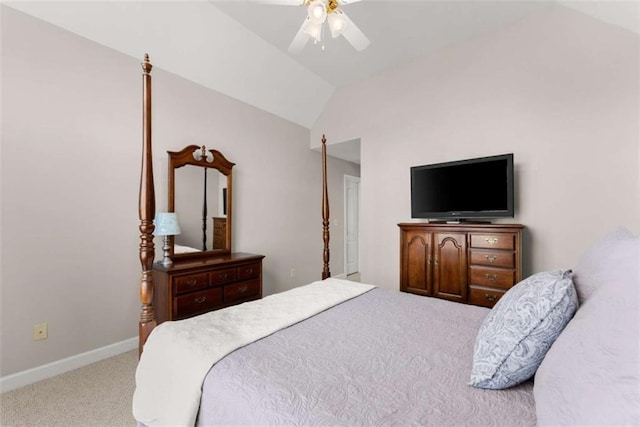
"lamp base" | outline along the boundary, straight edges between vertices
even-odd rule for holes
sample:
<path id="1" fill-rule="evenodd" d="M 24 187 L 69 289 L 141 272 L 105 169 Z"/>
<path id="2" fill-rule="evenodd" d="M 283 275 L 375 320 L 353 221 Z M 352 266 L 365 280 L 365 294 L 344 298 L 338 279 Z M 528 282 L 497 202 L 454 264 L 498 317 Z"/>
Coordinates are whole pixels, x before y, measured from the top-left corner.
<path id="1" fill-rule="evenodd" d="M 164 236 L 164 238 L 163 243 L 164 241 L 163 250 L 163 256 L 162 265 L 166 267 L 172 266 L 173 262 L 170 257 L 170 255 L 169 248 L 170 250 L 169 241 L 169 236 Z"/>

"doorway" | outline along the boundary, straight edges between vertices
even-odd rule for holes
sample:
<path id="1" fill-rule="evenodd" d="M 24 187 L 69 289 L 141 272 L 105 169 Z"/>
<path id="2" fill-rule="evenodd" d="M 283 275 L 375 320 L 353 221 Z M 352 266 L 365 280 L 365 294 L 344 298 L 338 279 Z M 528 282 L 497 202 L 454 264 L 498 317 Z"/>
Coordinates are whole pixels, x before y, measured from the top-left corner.
<path id="1" fill-rule="evenodd" d="M 360 234 L 359 230 L 360 216 L 360 178 L 348 175 L 344 175 L 344 257 L 345 275 L 347 276 L 359 273 L 359 242 Z"/>

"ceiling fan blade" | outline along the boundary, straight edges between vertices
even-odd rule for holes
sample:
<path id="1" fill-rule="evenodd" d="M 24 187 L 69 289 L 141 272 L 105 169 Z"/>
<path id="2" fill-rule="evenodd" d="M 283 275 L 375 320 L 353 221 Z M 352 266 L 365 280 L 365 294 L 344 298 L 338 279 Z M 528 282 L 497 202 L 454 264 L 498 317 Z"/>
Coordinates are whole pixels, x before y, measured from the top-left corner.
<path id="1" fill-rule="evenodd" d="M 346 22 L 345 28 L 342 34 L 352 45 L 357 51 L 361 51 L 369 46 L 371 42 L 365 35 L 353 22 L 347 15 L 343 12 Z"/>
<path id="2" fill-rule="evenodd" d="M 254 3 L 260 4 L 275 5 L 281 5 L 300 6 L 304 5 L 305 0 L 252 0 L 249 2 Z"/>
<path id="3" fill-rule="evenodd" d="M 282 5 L 301 6 L 305 6 L 305 0 L 249 0 L 250 3 L 260 4 L 275 5 Z M 338 0 L 338 5 L 346 5 L 362 1 L 363 0 Z M 233 1 L 231 0 L 225 0 L 228 1 Z"/>
<path id="4" fill-rule="evenodd" d="M 300 53 L 305 46 L 309 38 L 310 38 L 308 34 L 304 32 L 305 24 L 306 26 L 306 18 L 292 41 L 288 49 L 289 53 L 295 54 Z"/>

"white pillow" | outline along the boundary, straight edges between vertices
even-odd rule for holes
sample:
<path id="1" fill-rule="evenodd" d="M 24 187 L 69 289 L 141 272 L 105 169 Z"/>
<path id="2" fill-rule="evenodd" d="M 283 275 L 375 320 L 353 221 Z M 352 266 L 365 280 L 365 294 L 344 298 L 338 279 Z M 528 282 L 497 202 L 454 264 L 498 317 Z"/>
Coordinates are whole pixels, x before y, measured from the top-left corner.
<path id="1" fill-rule="evenodd" d="M 470 384 L 478 388 L 499 389 L 508 388 L 529 379 L 535 372 L 551 345 L 574 314 L 577 308 L 577 297 L 571 278 L 571 270 L 558 270 L 558 271 L 539 273 L 531 276 L 508 290 L 486 317 L 477 334 L 474 352 Z"/>
<path id="2" fill-rule="evenodd" d="M 619 227 L 606 235 L 586 251 L 580 258 L 577 264 L 573 270 L 573 279 L 580 305 L 586 302 L 596 289 L 602 286 L 606 282 L 611 279 L 611 276 L 617 274 L 614 265 L 620 261 L 620 257 L 625 256 L 618 251 L 614 250 L 619 243 L 636 239 L 630 231 L 623 227 Z"/>
<path id="3" fill-rule="evenodd" d="M 599 277 L 609 277 L 589 297 L 549 350 L 535 376 L 534 391 L 538 424 L 542 426 L 573 425 L 640 425 L 640 303 L 640 238 L 620 240 L 608 246 L 609 255 L 617 262 L 600 263 L 594 274 Z"/>

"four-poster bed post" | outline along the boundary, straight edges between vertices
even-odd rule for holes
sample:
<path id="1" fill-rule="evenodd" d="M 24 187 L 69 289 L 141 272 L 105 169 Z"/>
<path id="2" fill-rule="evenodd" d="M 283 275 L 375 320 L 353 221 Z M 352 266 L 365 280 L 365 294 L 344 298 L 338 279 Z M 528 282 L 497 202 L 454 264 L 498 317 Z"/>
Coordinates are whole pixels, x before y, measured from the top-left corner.
<path id="1" fill-rule="evenodd" d="M 203 195 L 202 218 L 202 252 L 207 251 L 207 219 L 208 215 L 207 204 L 207 168 L 204 168 L 204 188 Z"/>
<path id="2" fill-rule="evenodd" d="M 139 251 L 142 273 L 140 285 L 140 294 L 141 310 L 139 324 L 139 354 L 141 354 L 146 339 L 156 325 L 155 315 L 152 303 L 153 297 L 153 288 L 152 269 L 155 253 L 153 237 L 155 209 L 155 196 L 153 174 L 151 128 L 151 73 L 152 66 L 146 53 L 142 64 L 143 74 L 143 132 L 142 159 L 139 200 L 140 237 L 141 241 Z"/>
<path id="3" fill-rule="evenodd" d="M 152 94 L 151 75 L 152 65 L 149 61 L 149 57 L 146 53 L 142 64 L 143 74 L 143 130 L 142 161 L 139 198 L 140 240 L 139 254 L 142 272 L 139 290 L 141 306 L 139 325 L 139 354 L 141 354 L 145 343 L 148 337 L 157 324 L 153 303 L 154 286 L 152 273 L 155 251 L 153 239 L 155 208 L 155 196 L 153 174 L 151 129 L 152 121 Z M 324 247 L 323 252 L 323 267 L 322 276 L 323 280 L 331 276 L 329 268 L 330 253 L 329 246 L 330 235 L 329 230 L 329 205 L 326 164 L 326 139 L 323 134 L 322 143 L 322 181 L 323 191 L 322 202 L 323 236 Z"/>
<path id="4" fill-rule="evenodd" d="M 323 254 L 323 265 L 322 278 L 323 280 L 331 276 L 329 265 L 330 256 L 329 245 L 330 236 L 329 231 L 329 209 L 328 188 L 327 181 L 326 158 L 326 138 L 323 133 L 322 142 L 322 182 L 323 188 L 322 207 L 323 229 L 323 241 L 324 245 Z"/>

